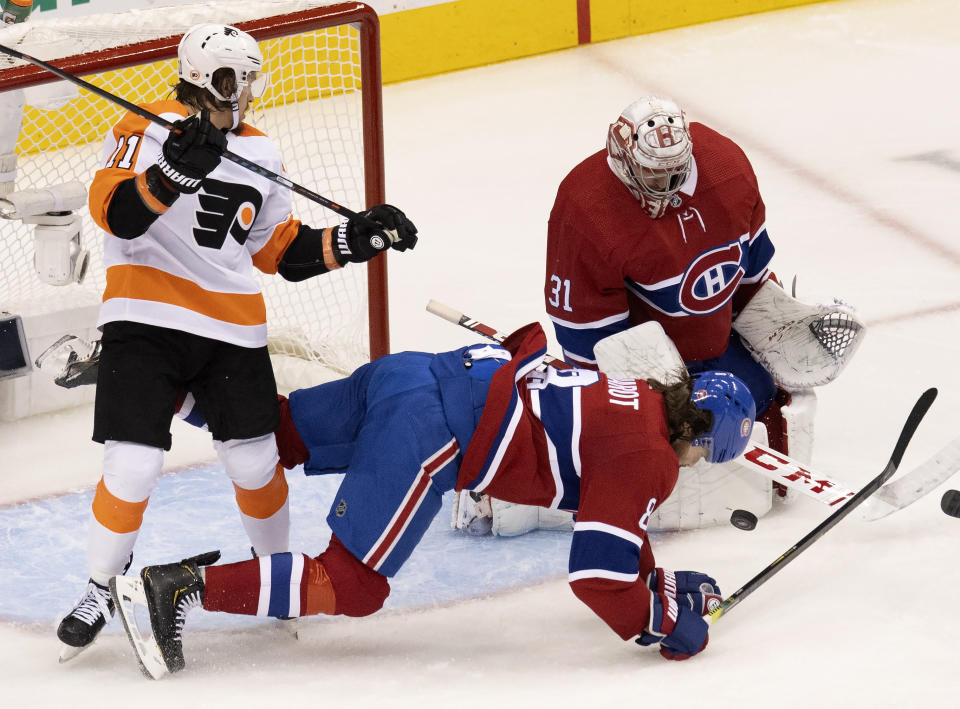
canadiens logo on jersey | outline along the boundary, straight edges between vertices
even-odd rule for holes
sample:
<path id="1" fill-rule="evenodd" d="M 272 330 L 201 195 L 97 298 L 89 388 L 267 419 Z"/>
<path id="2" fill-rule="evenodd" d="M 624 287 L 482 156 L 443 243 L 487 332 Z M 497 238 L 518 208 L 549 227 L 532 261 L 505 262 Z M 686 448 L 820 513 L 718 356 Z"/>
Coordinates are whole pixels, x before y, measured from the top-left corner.
<path id="1" fill-rule="evenodd" d="M 736 241 L 704 251 L 693 259 L 683 274 L 648 285 L 640 284 L 627 279 L 626 286 L 633 294 L 659 311 L 672 315 L 704 315 L 712 313 L 725 306 L 732 297 L 749 268 L 749 251 L 745 246 L 749 241 L 749 235 L 745 235 Z"/>
<path id="2" fill-rule="evenodd" d="M 195 213 L 196 224 L 193 233 L 198 244 L 205 247 L 217 249 L 222 247 L 228 235 L 235 239 L 240 246 L 245 243 L 256 216 L 262 205 L 262 194 L 252 186 L 216 180 L 206 177 L 202 184 L 202 189 L 198 195 L 201 209 Z"/>
<path id="3" fill-rule="evenodd" d="M 689 266 L 680 283 L 679 292 L 679 304 L 684 311 L 695 314 L 707 314 L 720 308 L 732 297 L 745 272 L 742 261 L 745 254 L 738 241 L 726 246 L 709 250 L 696 258 Z"/>

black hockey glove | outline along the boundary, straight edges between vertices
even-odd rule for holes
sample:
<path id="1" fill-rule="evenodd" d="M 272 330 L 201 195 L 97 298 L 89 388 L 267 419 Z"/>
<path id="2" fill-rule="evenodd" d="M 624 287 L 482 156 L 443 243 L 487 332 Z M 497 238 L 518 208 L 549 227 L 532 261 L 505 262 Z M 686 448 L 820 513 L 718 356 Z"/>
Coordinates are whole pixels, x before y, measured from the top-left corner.
<path id="1" fill-rule="evenodd" d="M 387 231 L 392 240 L 391 247 L 401 252 L 415 247 L 418 239 L 416 226 L 411 222 L 401 210 L 389 204 L 375 205 L 363 215 L 382 225 Z"/>
<path id="2" fill-rule="evenodd" d="M 417 240 L 417 231 L 415 225 L 398 209 L 390 205 L 377 205 L 362 214 L 365 220 L 355 219 L 342 222 L 333 239 L 332 247 L 335 260 L 342 266 L 348 263 L 362 263 L 370 260 L 379 253 L 392 247 L 401 251 L 414 247 Z"/>
<path id="3" fill-rule="evenodd" d="M 194 193 L 198 191 L 204 177 L 217 167 L 226 148 L 226 138 L 223 132 L 209 121 L 209 110 L 204 110 L 200 113 L 175 122 L 162 147 L 162 156 L 158 165 L 166 180 L 178 191 L 184 193 Z"/>

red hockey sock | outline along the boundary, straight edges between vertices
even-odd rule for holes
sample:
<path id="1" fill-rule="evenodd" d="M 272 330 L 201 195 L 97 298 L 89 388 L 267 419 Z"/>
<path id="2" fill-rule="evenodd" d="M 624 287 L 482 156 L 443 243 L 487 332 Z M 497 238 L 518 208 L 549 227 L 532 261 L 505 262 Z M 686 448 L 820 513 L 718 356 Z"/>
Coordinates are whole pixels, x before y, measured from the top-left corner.
<path id="1" fill-rule="evenodd" d="M 237 614 L 256 615 L 260 596 L 260 564 L 258 558 L 243 562 L 205 567 L 205 590 L 202 608 L 209 611 L 219 611 Z"/>
<path id="2" fill-rule="evenodd" d="M 319 614 L 334 614 L 336 605 L 334 589 L 323 565 L 318 561 L 299 553 L 279 553 L 238 563 L 207 567 L 205 573 L 205 590 L 203 606 L 206 610 L 241 614 L 288 618 Z"/>
<path id="3" fill-rule="evenodd" d="M 279 455 L 280 464 L 287 469 L 291 469 L 309 459 L 309 452 L 296 429 L 290 411 L 289 399 L 281 395 L 280 400 L 281 422 L 275 434 Z"/>
<path id="4" fill-rule="evenodd" d="M 205 567 L 205 591 L 203 604 L 204 610 L 285 618 L 322 613 L 355 616 L 370 615 L 381 608 L 390 591 L 386 577 L 369 568 L 348 551 L 336 536 L 332 536 L 328 549 L 316 559 L 297 553 L 275 554 L 237 563 Z"/>
<path id="5" fill-rule="evenodd" d="M 317 558 L 325 568 L 336 592 L 336 613 L 351 616 L 367 616 L 379 610 L 390 592 L 389 582 L 386 577 L 365 565 L 350 552 L 334 534 L 326 551 Z"/>

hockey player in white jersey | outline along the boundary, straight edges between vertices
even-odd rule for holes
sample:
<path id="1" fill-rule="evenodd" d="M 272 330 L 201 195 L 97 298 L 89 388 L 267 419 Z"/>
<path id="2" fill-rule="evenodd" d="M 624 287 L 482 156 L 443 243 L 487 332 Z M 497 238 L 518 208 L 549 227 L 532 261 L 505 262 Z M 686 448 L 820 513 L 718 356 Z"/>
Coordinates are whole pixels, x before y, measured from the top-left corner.
<path id="1" fill-rule="evenodd" d="M 61 661 L 91 644 L 114 610 L 106 582 L 128 565 L 145 509 L 171 443 L 170 424 L 181 392 L 188 390 L 205 416 L 219 458 L 234 485 L 241 518 L 255 552 L 260 555 L 287 551 L 289 532 L 287 489 L 273 434 L 279 422 L 277 391 L 267 351 L 266 307 L 252 268 L 296 281 L 371 259 L 388 248 L 404 251 L 417 243 L 416 228 L 398 208 L 382 204 L 336 227 L 315 230 L 292 217 L 290 191 L 221 157 L 225 149 L 276 173 L 284 173 L 281 157 L 271 139 L 242 120 L 252 101 L 264 94 L 267 78 L 255 39 L 232 26 L 204 24 L 193 27 L 180 40 L 175 99 L 145 106 L 174 124 L 170 132 L 132 113 L 126 113 L 105 138 L 102 166 L 90 186 L 90 215 L 104 231 L 106 286 L 98 324 L 103 332 L 92 438 L 105 445 L 102 475 L 93 501 L 88 546 L 89 581 L 81 598 L 59 625 L 58 636 L 66 646 Z"/>

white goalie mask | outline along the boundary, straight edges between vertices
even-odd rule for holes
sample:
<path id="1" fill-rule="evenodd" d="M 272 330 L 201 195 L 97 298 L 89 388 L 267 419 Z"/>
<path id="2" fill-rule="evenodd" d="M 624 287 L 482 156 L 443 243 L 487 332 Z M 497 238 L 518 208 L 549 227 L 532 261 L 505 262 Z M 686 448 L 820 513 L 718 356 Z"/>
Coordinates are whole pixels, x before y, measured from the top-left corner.
<path id="1" fill-rule="evenodd" d="M 645 97 L 629 105 L 609 128 L 607 142 L 608 164 L 620 180 L 641 203 L 651 218 L 660 218 L 691 172 L 693 146 L 685 114 L 673 100 L 655 97 Z"/>
<path id="2" fill-rule="evenodd" d="M 192 27 L 183 35 L 178 48 L 178 73 L 181 80 L 205 89 L 221 101 L 235 101 L 237 96 L 223 96 L 212 83 L 214 73 L 221 68 L 233 69 L 237 84 L 237 95 L 249 84 L 253 98 L 260 98 L 266 90 L 267 74 L 262 73 L 262 54 L 255 39 L 250 35 L 234 27 L 220 24 L 200 24 Z"/>

